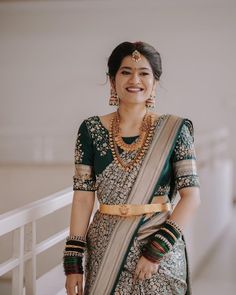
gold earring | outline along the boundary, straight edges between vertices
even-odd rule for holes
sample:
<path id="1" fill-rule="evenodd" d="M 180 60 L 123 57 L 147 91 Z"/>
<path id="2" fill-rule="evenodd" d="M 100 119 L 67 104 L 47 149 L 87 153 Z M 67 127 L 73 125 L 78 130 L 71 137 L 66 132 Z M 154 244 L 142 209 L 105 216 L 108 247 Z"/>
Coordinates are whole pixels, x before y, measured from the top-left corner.
<path id="1" fill-rule="evenodd" d="M 110 93 L 109 105 L 114 106 L 119 106 L 119 99 L 117 94 L 116 91 L 111 88 Z"/>
<path id="2" fill-rule="evenodd" d="M 146 100 L 146 107 L 149 109 L 154 109 L 155 107 L 155 97 L 157 96 L 153 95 L 149 95 L 151 96 Z"/>

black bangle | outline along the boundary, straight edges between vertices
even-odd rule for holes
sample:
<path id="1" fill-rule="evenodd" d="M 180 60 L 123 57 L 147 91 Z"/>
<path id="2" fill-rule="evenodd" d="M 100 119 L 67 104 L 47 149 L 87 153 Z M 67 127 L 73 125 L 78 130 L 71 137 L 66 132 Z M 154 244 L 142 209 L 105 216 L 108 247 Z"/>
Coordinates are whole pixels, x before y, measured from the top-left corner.
<path id="1" fill-rule="evenodd" d="M 63 257 L 63 261 L 64 271 L 65 275 L 74 274 L 82 274 L 84 273 L 83 268 L 83 262 L 82 257 L 78 257 L 74 256 L 73 257 L 69 256 L 65 256 Z"/>

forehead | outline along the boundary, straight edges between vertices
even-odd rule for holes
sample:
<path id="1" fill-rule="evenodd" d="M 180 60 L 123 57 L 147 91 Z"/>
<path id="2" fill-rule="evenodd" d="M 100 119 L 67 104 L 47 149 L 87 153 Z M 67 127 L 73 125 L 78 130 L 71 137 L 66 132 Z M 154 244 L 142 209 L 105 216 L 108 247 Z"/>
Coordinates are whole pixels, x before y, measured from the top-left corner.
<path id="1" fill-rule="evenodd" d="M 133 59 L 131 55 L 124 57 L 121 63 L 120 68 L 123 67 L 130 67 L 136 69 L 142 68 L 146 68 L 151 70 L 151 67 L 148 60 L 142 55 L 141 56 L 141 60 L 137 62 Z"/>

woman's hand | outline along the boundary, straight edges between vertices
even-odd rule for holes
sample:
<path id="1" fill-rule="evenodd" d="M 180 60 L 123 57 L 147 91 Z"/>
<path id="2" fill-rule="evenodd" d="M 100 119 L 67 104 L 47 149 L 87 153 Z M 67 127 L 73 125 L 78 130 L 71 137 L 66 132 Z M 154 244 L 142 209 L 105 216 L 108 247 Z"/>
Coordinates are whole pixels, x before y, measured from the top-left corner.
<path id="1" fill-rule="evenodd" d="M 134 276 L 135 280 L 140 280 L 142 281 L 146 279 L 150 279 L 154 273 L 155 274 L 158 271 L 159 265 L 158 263 L 154 263 L 150 261 L 143 256 L 141 256 L 137 264 Z"/>
<path id="2" fill-rule="evenodd" d="M 67 275 L 66 280 L 65 287 L 68 295 L 83 295 L 83 275 L 81 274 L 69 274 L 71 275 Z M 76 293 L 76 289 L 77 287 L 77 291 Z"/>

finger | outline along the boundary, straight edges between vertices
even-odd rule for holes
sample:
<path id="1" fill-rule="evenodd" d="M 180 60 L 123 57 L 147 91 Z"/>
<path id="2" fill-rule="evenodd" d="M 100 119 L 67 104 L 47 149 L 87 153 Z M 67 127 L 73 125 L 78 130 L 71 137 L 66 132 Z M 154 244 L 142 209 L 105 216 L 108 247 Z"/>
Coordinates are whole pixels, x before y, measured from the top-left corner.
<path id="1" fill-rule="evenodd" d="M 70 295 L 76 295 L 76 291 L 75 286 L 69 286 L 67 289 L 67 294 Z"/>
<path id="2" fill-rule="evenodd" d="M 77 294 L 79 295 L 83 295 L 83 287 L 81 283 L 78 283 L 77 288 Z"/>
<path id="3" fill-rule="evenodd" d="M 141 282 L 142 281 L 145 279 L 145 273 L 141 271 L 139 274 L 138 278 Z"/>
<path id="4" fill-rule="evenodd" d="M 136 269 L 134 275 L 134 281 L 137 281 L 139 277 L 140 270 L 138 269 Z"/>
<path id="5" fill-rule="evenodd" d="M 151 279 L 151 278 L 153 274 L 151 273 L 146 273 L 145 275 L 145 279 Z"/>

